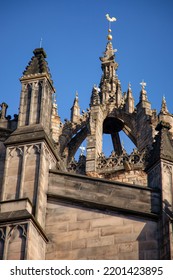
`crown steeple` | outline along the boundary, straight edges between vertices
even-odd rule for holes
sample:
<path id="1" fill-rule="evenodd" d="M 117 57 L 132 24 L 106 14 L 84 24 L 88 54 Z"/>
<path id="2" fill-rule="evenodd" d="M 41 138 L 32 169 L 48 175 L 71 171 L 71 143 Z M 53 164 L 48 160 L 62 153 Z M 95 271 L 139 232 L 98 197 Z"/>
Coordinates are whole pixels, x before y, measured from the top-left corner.
<path id="1" fill-rule="evenodd" d="M 117 67 L 118 69 L 118 64 L 115 60 L 115 54 L 117 50 L 113 48 L 113 45 L 111 41 L 112 39 L 112 35 L 110 35 L 111 30 L 110 28 L 110 24 L 114 21 L 116 21 L 116 18 L 112 17 L 111 19 L 107 13 L 106 17 L 109 22 L 109 28 L 108 30 L 109 34 L 107 38 L 108 40 L 106 47 L 106 49 L 103 57 L 100 57 L 101 62 L 101 66 L 103 73 L 100 83 L 100 100 L 102 104 L 105 104 L 110 103 L 116 107 L 120 107 L 122 102 L 122 94 L 121 89 L 120 82 L 116 73 Z"/>
<path id="2" fill-rule="evenodd" d="M 101 93 L 100 92 L 101 101 L 102 103 L 106 103 L 113 102 L 117 108 L 121 105 L 122 95 L 120 86 L 120 82 L 116 73 L 117 67 L 118 69 L 118 64 L 115 60 L 115 54 L 116 50 L 114 49 L 113 48 L 112 42 L 108 42 L 106 46 L 106 49 L 103 57 L 100 57 L 101 62 L 101 66 L 103 73 L 100 83 L 100 87 Z"/>

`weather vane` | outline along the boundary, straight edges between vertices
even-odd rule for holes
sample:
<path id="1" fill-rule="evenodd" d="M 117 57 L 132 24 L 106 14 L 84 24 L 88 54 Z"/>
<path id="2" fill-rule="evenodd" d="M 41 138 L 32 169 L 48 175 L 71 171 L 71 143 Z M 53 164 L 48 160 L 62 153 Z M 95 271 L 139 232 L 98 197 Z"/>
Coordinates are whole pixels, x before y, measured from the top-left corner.
<path id="1" fill-rule="evenodd" d="M 108 31 L 109 33 L 107 37 L 108 40 L 112 40 L 112 35 L 110 34 L 112 30 L 111 29 L 111 23 L 116 21 L 117 19 L 114 17 L 110 17 L 109 14 L 106 14 L 106 19 L 107 19 L 109 23 L 109 27 Z"/>

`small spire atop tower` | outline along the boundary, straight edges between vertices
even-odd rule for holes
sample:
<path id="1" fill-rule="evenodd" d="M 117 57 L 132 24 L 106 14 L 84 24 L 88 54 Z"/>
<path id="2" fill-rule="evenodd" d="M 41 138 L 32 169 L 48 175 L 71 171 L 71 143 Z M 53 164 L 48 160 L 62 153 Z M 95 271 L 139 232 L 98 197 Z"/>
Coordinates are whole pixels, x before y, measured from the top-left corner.
<path id="1" fill-rule="evenodd" d="M 100 83 L 99 87 L 100 89 L 100 95 L 99 93 L 101 105 L 102 104 L 108 103 L 112 105 L 114 104 L 117 109 L 122 103 L 122 95 L 120 82 L 118 79 L 116 71 L 118 67 L 118 63 L 115 60 L 115 53 L 117 50 L 113 48 L 112 41 L 111 43 L 112 37 L 113 36 L 109 34 L 108 37 L 108 41 L 107 43 L 105 52 L 103 57 L 100 57 L 103 74 Z M 109 33 L 112 32 L 111 31 L 110 26 L 112 22 L 116 21 L 116 20 L 115 16 L 111 18 L 107 13 L 106 17 L 109 23 Z"/>
<path id="2" fill-rule="evenodd" d="M 71 109 L 71 121 L 73 122 L 77 122 L 80 116 L 80 110 L 78 97 L 78 93 L 76 90 L 75 97 L 72 108 Z"/>
<path id="3" fill-rule="evenodd" d="M 146 82 L 145 83 L 143 79 L 141 83 L 140 82 L 141 88 L 140 97 L 140 101 L 147 101 L 148 100 L 147 97 L 147 93 L 145 89 L 146 85 L 147 85 Z"/>
<path id="4" fill-rule="evenodd" d="M 165 96 L 163 96 L 162 100 L 161 111 L 160 109 L 160 114 L 169 114 L 169 112 L 167 108 L 167 106 Z"/>
<path id="5" fill-rule="evenodd" d="M 26 78 L 29 75 L 40 75 L 42 74 L 47 75 L 48 78 L 51 84 L 53 85 L 52 77 L 51 76 L 47 61 L 46 62 L 46 57 L 47 57 L 46 53 L 43 48 L 36 48 L 33 52 L 34 56 L 33 56 L 28 64 L 28 65 L 24 71 L 21 80 Z"/>
<path id="6" fill-rule="evenodd" d="M 126 112 L 131 113 L 133 113 L 134 109 L 134 99 L 132 93 L 131 84 L 129 81 L 128 87 L 126 101 L 125 106 Z"/>

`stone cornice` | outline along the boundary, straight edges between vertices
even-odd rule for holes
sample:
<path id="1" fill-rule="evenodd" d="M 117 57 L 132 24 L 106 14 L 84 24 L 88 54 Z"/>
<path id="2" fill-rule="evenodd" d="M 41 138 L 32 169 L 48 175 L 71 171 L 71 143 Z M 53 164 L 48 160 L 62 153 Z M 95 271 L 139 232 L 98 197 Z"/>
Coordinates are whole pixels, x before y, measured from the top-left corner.
<path id="1" fill-rule="evenodd" d="M 49 178 L 49 184 L 48 197 L 56 198 L 59 199 L 85 206 L 98 209 L 106 209 L 126 213 L 138 215 L 145 217 L 146 216 L 152 218 L 157 218 L 161 210 L 159 206 L 161 197 L 159 191 L 144 187 L 130 185 L 126 184 L 111 182 L 104 179 L 90 178 L 86 176 L 70 174 L 63 172 L 59 172 L 51 171 Z"/>

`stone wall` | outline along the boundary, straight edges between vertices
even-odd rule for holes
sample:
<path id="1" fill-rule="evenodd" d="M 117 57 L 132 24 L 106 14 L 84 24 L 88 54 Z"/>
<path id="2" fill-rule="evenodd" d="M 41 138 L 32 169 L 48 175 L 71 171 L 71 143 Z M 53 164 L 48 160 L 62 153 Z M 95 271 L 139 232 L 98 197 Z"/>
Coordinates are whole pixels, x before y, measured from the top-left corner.
<path id="1" fill-rule="evenodd" d="M 130 184 L 117 182 L 113 182 L 108 180 L 97 178 L 91 178 L 86 176 L 67 173 L 68 172 L 62 172 L 55 170 L 50 170 L 49 181 L 48 196 L 60 197 L 71 202 L 77 201 L 83 204 L 87 203 L 90 207 L 94 206 L 100 209 L 106 208 L 107 209 L 120 209 L 123 211 L 137 212 L 138 214 L 151 215 L 156 215 L 160 213 L 160 191 L 156 189 L 152 189 L 148 187 L 137 186 Z"/>
<path id="2" fill-rule="evenodd" d="M 48 199 L 45 230 L 49 241 L 46 252 L 46 259 L 159 259 L 158 236 L 158 216 L 160 209 L 160 192 L 150 189 L 146 187 L 134 186 L 127 184 L 117 183 L 106 180 L 93 178 L 88 178 L 87 176 L 77 175 L 51 170 L 49 179 Z"/>
<path id="3" fill-rule="evenodd" d="M 29 223 L 28 228 L 27 246 L 27 250 L 26 259 L 31 260 L 43 260 L 45 259 L 46 243 L 47 242 L 44 238 L 40 233 L 40 232 L 33 223 Z"/>
<path id="4" fill-rule="evenodd" d="M 122 170 L 124 171 L 117 171 L 117 172 L 112 174 L 108 174 L 106 177 L 104 174 L 104 178 L 108 179 L 108 180 L 120 182 L 124 183 L 135 184 L 133 185 L 147 186 L 147 174 L 142 170 L 136 170 L 126 171 Z"/>
<path id="5" fill-rule="evenodd" d="M 24 222 L 18 222 L 20 223 L 15 222 L 8 225 L 2 226 L 0 226 L 0 259 L 11 260 L 22 260 L 26 259 L 31 260 L 41 260 L 45 259 L 45 255 L 46 241 L 42 235 L 41 236 L 40 232 L 31 221 L 29 221 Z"/>
<path id="6" fill-rule="evenodd" d="M 46 259 L 125 259 L 158 259 L 159 255 L 158 250 L 158 244 L 157 240 L 158 236 L 157 229 L 157 222 L 135 217 L 129 215 L 125 216 L 117 213 L 111 212 L 98 211 L 93 209 L 89 209 L 81 208 L 75 205 L 71 206 L 65 203 L 58 201 L 49 201 L 47 208 L 46 232 L 50 242 L 47 244 Z"/>
<path id="7" fill-rule="evenodd" d="M 3 178 L 4 172 L 5 156 L 6 151 L 5 148 L 4 144 L 1 142 L 0 143 L 0 202 L 1 200 L 2 190 Z"/>
<path id="8" fill-rule="evenodd" d="M 46 236 L 39 224 L 34 218 L 32 214 L 32 205 L 30 201 L 26 198 L 21 199 L 1 202 L 0 205 L 0 259 L 11 260 L 36 259 L 34 260 L 45 259 L 45 250 L 47 241 L 48 241 Z"/>

